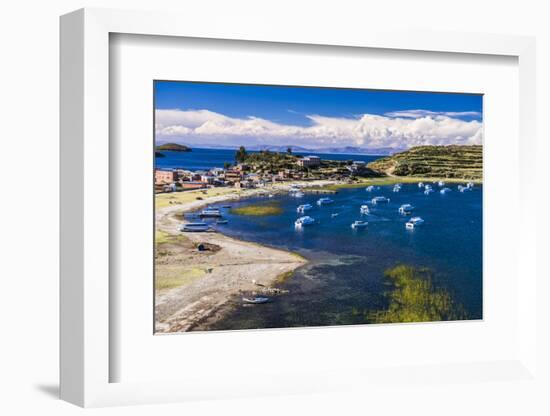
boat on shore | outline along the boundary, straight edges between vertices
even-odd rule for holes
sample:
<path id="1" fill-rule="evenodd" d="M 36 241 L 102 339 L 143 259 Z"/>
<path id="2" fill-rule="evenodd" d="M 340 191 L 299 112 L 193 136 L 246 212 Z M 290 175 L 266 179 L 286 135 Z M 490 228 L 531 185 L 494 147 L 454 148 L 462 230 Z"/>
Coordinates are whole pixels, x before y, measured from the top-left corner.
<path id="1" fill-rule="evenodd" d="M 332 199 L 327 197 L 324 197 L 317 200 L 317 205 L 321 206 L 323 205 L 330 204 L 334 202 Z"/>
<path id="2" fill-rule="evenodd" d="M 197 222 L 195 223 L 186 223 L 182 224 L 179 228 L 179 231 L 184 232 L 205 232 L 210 230 L 210 225 L 206 223 L 202 222 Z"/>
<path id="3" fill-rule="evenodd" d="M 314 207 L 310 204 L 301 204 L 303 205 L 299 205 L 296 210 L 298 214 L 299 213 L 303 213 L 308 210 L 312 209 Z"/>
<path id="4" fill-rule="evenodd" d="M 304 216 L 299 218 L 295 221 L 295 227 L 297 228 L 301 228 L 305 226 L 311 225 L 315 223 L 315 221 L 312 217 L 308 216 Z"/>
<path id="5" fill-rule="evenodd" d="M 414 210 L 414 207 L 410 204 L 404 204 L 400 206 L 398 210 L 399 213 L 404 215 L 409 214 Z"/>
<path id="6" fill-rule="evenodd" d="M 420 217 L 414 217 L 410 219 L 405 225 L 407 229 L 413 229 L 418 226 L 423 224 L 424 222 L 424 220 Z"/>
<path id="7" fill-rule="evenodd" d="M 365 228 L 368 224 L 368 222 L 364 221 L 356 220 L 358 221 L 354 221 L 351 225 L 351 228 L 354 229 L 358 229 Z"/>
<path id="8" fill-rule="evenodd" d="M 270 299 L 266 297 L 253 297 L 251 298 L 247 297 L 243 297 L 242 300 L 244 303 L 249 304 L 263 304 L 269 302 Z"/>

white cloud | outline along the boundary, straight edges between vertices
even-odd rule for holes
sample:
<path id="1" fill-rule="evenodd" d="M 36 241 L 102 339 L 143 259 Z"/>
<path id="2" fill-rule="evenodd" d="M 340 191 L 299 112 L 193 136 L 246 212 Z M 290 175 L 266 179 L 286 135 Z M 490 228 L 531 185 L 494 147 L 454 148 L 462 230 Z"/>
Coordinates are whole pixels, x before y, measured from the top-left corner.
<path id="1" fill-rule="evenodd" d="M 283 124 L 256 117 L 236 118 L 205 110 L 179 110 L 156 110 L 156 138 L 161 141 L 178 140 L 192 144 L 256 145 L 260 144 L 283 145 L 293 145 L 314 148 L 329 146 L 357 146 L 367 148 L 379 148 L 386 147 L 400 149 L 420 145 L 434 144 L 438 145 L 453 144 L 480 144 L 482 140 L 482 123 L 476 120 L 466 121 L 456 117 L 478 114 L 474 112 L 436 112 L 423 110 L 398 111 L 381 115 L 364 114 L 353 118 L 307 115 L 311 125 L 303 126 Z"/>
<path id="2" fill-rule="evenodd" d="M 482 113 L 475 111 L 449 112 L 416 109 L 414 110 L 407 110 L 397 111 L 385 113 L 386 116 L 391 117 L 417 118 L 421 117 L 430 116 L 435 116 L 440 115 L 450 117 L 480 117 Z"/>

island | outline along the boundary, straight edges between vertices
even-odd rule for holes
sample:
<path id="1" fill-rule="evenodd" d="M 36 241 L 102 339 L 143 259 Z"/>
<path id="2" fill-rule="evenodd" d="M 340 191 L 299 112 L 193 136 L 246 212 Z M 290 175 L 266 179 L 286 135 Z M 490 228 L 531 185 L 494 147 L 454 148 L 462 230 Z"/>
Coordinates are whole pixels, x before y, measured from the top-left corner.
<path id="1" fill-rule="evenodd" d="M 157 152 L 162 151 L 170 151 L 185 152 L 189 152 L 193 150 L 190 147 L 183 145 L 175 143 L 167 143 L 160 145 L 156 146 L 156 150 Z M 156 156 L 158 156 L 157 153 Z"/>

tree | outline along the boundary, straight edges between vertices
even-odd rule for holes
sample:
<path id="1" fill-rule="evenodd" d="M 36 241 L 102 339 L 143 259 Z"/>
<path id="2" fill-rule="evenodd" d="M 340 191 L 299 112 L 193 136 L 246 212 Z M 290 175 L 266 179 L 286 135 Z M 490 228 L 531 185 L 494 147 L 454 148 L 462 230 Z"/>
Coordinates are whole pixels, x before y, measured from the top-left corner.
<path id="1" fill-rule="evenodd" d="M 224 162 L 224 169 L 229 169 L 231 167 L 231 163 L 229 162 Z"/>
<path id="2" fill-rule="evenodd" d="M 243 163 L 246 159 L 248 155 L 244 146 L 240 146 L 240 147 L 236 153 L 235 155 L 235 159 L 237 163 Z"/>
<path id="3" fill-rule="evenodd" d="M 290 154 L 292 154 L 292 148 L 290 147 L 287 148 L 287 153 Z"/>

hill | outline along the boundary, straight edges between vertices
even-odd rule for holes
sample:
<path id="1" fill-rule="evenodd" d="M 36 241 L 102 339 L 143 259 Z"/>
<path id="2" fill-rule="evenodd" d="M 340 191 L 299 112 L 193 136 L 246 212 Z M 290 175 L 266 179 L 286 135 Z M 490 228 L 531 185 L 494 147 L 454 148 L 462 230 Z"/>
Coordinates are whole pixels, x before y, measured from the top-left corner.
<path id="1" fill-rule="evenodd" d="M 421 146 L 412 148 L 407 151 L 397 153 L 391 156 L 379 159 L 368 164 L 369 168 L 375 171 L 386 174 L 390 176 L 447 178 L 456 178 L 476 180 L 482 180 L 483 156 L 482 145 L 451 145 L 449 146 Z"/>
<path id="2" fill-rule="evenodd" d="M 171 151 L 188 152 L 193 150 L 190 147 L 183 145 L 175 143 L 167 143 L 160 145 L 156 146 L 156 151 Z"/>

